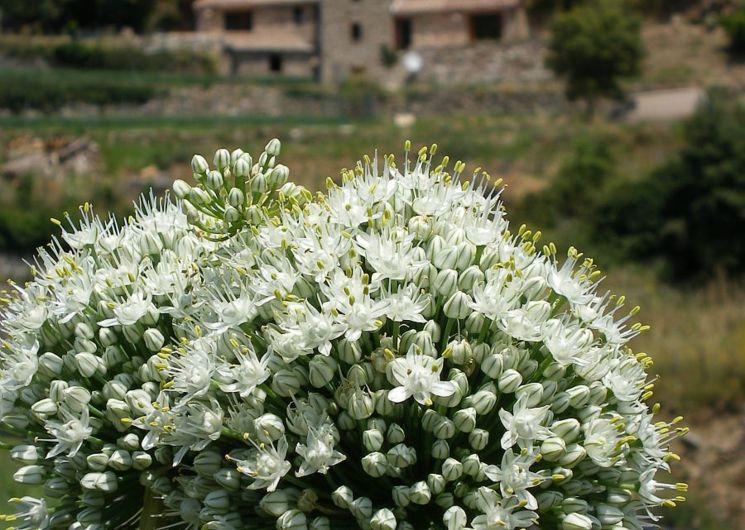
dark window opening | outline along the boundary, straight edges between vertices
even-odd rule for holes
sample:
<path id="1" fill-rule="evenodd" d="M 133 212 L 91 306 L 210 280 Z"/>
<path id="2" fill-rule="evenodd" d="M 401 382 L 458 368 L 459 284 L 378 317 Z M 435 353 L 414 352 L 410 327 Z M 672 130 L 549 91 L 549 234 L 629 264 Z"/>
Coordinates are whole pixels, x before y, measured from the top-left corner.
<path id="1" fill-rule="evenodd" d="M 253 29 L 253 13 L 249 11 L 229 11 L 224 13 L 224 25 L 226 30 L 233 31 L 248 31 Z"/>
<path id="2" fill-rule="evenodd" d="M 482 14 L 480 15 L 475 15 L 471 17 L 472 36 L 473 40 L 500 40 L 502 33 L 502 17 L 498 14 Z"/>
<path id="3" fill-rule="evenodd" d="M 303 8 L 301 7 L 294 7 L 293 10 L 293 19 L 295 23 L 295 24 L 300 25 L 304 23 L 305 17 L 305 12 Z"/>
<path id="4" fill-rule="evenodd" d="M 400 19 L 396 21 L 396 45 L 398 49 L 408 49 L 412 43 L 412 23 L 411 19 Z"/>
<path id="5" fill-rule="evenodd" d="M 357 42 L 361 41 L 362 39 L 362 27 L 360 23 L 355 22 L 351 26 L 351 35 L 352 41 Z"/>
<path id="6" fill-rule="evenodd" d="M 269 56 L 269 71 L 273 73 L 282 73 L 283 64 L 282 57 L 278 54 L 273 54 Z"/>

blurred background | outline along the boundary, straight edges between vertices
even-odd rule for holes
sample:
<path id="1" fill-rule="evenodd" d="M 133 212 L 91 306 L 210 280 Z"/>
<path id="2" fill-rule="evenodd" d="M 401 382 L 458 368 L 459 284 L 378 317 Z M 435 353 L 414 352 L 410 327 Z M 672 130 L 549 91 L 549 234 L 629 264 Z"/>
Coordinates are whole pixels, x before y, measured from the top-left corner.
<path id="1" fill-rule="evenodd" d="M 675 477 L 692 484 L 688 502 L 666 515 L 665 526 L 678 529 L 745 529 L 745 74 L 745 3 L 731 0 L 20 0 L 0 1 L 0 279 L 28 280 L 25 260 L 56 231 L 50 219 L 87 201 L 125 217 L 138 193 L 151 188 L 161 194 L 175 178 L 190 179 L 190 156 L 224 147 L 257 151 L 273 135 L 284 141 L 283 158 L 297 181 L 315 190 L 366 152 L 400 152 L 407 137 L 417 145 L 438 142 L 441 151 L 506 179 L 505 198 L 513 223 L 538 227 L 564 251 L 572 244 L 595 259 L 606 273 L 604 285 L 642 306 L 641 317 L 652 329 L 635 339 L 634 347 L 655 357 L 656 393 L 665 416 L 685 415 L 692 434 L 676 448 L 683 458 Z M 20 493 L 9 479 L 13 467 L 3 456 L 0 462 L 0 498 Z"/>

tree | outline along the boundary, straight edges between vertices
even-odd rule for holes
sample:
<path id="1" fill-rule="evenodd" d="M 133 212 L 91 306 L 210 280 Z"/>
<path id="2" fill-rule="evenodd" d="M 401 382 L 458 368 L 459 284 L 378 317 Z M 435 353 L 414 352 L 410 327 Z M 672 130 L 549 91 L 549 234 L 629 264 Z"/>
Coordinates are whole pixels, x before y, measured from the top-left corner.
<path id="1" fill-rule="evenodd" d="M 547 64 L 558 76 L 566 80 L 566 91 L 569 99 L 586 99 L 590 114 L 594 109 L 596 100 L 600 97 L 623 99 L 624 93 L 620 83 L 621 79 L 634 76 L 639 73 L 644 51 L 640 30 L 642 21 L 628 10 L 620 0 L 599 0 L 579 5 L 567 12 L 556 16 L 552 25 Z"/>
<path id="2" fill-rule="evenodd" d="M 640 182 L 628 183 L 612 192 L 596 211 L 596 239 L 609 242 L 618 241 L 635 257 L 662 257 L 675 278 L 693 278 L 723 272 L 732 275 L 745 273 L 745 145 L 745 107 L 724 93 L 713 92 L 684 127 L 685 144 L 677 157 L 659 168 Z"/>

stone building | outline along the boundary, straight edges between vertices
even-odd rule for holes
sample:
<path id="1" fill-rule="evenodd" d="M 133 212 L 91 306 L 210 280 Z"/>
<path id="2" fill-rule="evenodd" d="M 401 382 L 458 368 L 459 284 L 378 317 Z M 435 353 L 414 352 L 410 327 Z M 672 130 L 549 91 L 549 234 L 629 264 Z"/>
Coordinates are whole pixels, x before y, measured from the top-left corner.
<path id="1" fill-rule="evenodd" d="M 467 49 L 487 43 L 494 54 L 526 39 L 529 32 L 523 0 L 197 0 L 194 5 L 197 31 L 208 34 L 220 39 L 232 73 L 259 75 L 275 73 L 291 76 L 312 76 L 331 83 L 341 82 L 351 76 L 360 75 L 375 79 L 382 75 L 391 76 L 396 58 L 410 50 L 428 58 L 428 63 L 436 62 L 440 53 Z"/>

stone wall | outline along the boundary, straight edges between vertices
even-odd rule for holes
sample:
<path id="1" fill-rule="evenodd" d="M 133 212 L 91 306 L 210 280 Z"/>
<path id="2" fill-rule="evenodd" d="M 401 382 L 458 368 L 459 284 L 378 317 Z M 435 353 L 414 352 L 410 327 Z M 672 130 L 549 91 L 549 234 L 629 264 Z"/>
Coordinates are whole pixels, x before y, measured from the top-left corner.
<path id="1" fill-rule="evenodd" d="M 432 83 L 443 85 L 462 85 L 504 82 L 544 81 L 552 79 L 552 74 L 544 65 L 545 47 L 538 41 L 531 40 L 510 44 L 485 41 L 466 46 L 418 50 L 423 60 L 423 69 L 417 77 L 417 82 Z"/>

